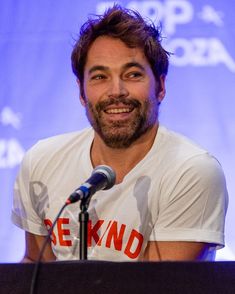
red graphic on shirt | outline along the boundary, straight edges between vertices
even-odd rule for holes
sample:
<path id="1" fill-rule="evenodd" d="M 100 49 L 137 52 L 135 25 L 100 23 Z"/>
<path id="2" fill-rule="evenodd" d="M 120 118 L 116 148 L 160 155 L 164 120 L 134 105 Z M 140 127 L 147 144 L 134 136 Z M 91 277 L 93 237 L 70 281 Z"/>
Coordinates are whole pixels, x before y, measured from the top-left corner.
<path id="1" fill-rule="evenodd" d="M 106 247 L 110 248 L 111 247 L 111 243 L 113 243 L 115 249 L 119 251 L 123 250 L 122 249 L 123 238 L 125 231 L 126 225 L 122 224 L 120 229 L 118 232 L 118 225 L 116 221 L 113 221 L 113 222 L 109 230 L 106 240 Z"/>
<path id="2" fill-rule="evenodd" d="M 52 224 L 51 220 L 47 219 L 45 219 L 44 221 L 44 225 L 45 224 L 48 231 L 49 231 L 52 226 Z M 57 244 L 56 237 L 53 231 L 51 234 L 51 240 L 54 245 L 56 245 Z"/>
<path id="3" fill-rule="evenodd" d="M 133 228 L 130 233 L 128 232 L 125 224 L 120 224 L 116 221 L 111 221 L 106 222 L 103 220 L 99 220 L 94 223 L 94 225 L 91 220 L 88 223 L 88 236 L 87 243 L 88 247 L 97 246 L 103 246 L 107 248 L 113 248 L 118 251 L 123 251 L 123 253 L 131 259 L 137 258 L 140 254 L 144 239 L 142 234 L 141 234 Z M 51 239 L 53 244 L 57 246 L 57 242 L 61 246 L 72 246 L 72 242 L 70 227 L 70 218 L 59 218 L 56 225 L 57 231 L 57 235 L 53 230 Z M 51 228 L 52 224 L 51 220 L 45 218 L 44 222 L 48 230 Z"/>
<path id="4" fill-rule="evenodd" d="M 70 236 L 70 230 L 68 229 L 63 229 L 63 225 L 65 224 L 69 224 L 69 219 L 67 218 L 59 218 L 57 221 L 57 227 L 59 239 L 59 244 L 62 246 L 72 246 L 72 241 L 70 240 L 64 240 L 64 236 Z"/>

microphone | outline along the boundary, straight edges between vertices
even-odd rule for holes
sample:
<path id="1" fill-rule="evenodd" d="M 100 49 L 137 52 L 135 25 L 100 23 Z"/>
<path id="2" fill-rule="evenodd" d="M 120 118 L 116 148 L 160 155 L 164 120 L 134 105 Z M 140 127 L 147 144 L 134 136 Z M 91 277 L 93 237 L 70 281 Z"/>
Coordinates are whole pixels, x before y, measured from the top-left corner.
<path id="1" fill-rule="evenodd" d="M 90 197 L 98 191 L 101 190 L 107 190 L 113 187 L 116 181 L 116 175 L 112 168 L 108 166 L 104 165 L 99 165 L 94 169 L 90 178 L 72 193 L 67 200 L 66 203 L 67 204 L 73 203 L 87 198 Z"/>

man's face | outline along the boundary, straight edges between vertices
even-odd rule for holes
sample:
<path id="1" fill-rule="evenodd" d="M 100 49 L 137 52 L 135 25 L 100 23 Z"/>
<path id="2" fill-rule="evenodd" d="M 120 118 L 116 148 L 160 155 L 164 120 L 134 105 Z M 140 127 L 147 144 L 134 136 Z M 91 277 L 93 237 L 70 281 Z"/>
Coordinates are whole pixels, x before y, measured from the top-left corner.
<path id="1" fill-rule="evenodd" d="M 138 48 L 128 48 L 121 40 L 103 36 L 96 39 L 89 50 L 84 70 L 83 98 L 81 97 L 82 104 L 86 106 L 86 113 L 89 121 L 93 127 L 96 133 L 100 136 L 107 146 L 114 148 L 126 148 L 157 124 L 158 118 L 158 105 L 165 95 L 164 78 L 160 77 L 159 85 L 156 81 L 150 66 L 142 50 Z"/>

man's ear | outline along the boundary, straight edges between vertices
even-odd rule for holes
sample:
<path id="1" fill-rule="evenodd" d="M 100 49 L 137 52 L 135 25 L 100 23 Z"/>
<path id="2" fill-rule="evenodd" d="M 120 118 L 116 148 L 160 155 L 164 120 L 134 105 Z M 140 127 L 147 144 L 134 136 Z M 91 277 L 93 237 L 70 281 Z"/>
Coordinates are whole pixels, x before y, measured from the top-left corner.
<path id="1" fill-rule="evenodd" d="M 78 78 L 76 81 L 80 90 L 80 97 L 79 98 L 82 105 L 85 106 L 86 103 L 85 98 L 83 87 L 81 84 L 81 83 Z"/>
<path id="2" fill-rule="evenodd" d="M 167 75 L 161 75 L 159 78 L 159 83 L 158 88 L 159 86 L 158 95 L 158 99 L 159 103 L 161 103 L 165 96 L 166 92 L 165 84 L 166 76 Z"/>

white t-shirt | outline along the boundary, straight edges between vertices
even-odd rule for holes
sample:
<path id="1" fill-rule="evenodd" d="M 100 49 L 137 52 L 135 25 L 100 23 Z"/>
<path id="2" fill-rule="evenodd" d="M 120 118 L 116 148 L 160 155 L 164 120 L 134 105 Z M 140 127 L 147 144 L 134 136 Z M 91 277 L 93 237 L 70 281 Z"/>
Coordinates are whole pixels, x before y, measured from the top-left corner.
<path id="1" fill-rule="evenodd" d="M 227 206 L 227 193 L 224 175 L 220 165 L 216 159 L 186 138 L 159 125 L 158 132 L 152 147 L 145 157 L 126 175 L 122 183 L 116 185 L 109 190 L 100 191 L 92 196 L 88 210 L 90 219 L 88 227 L 88 259 L 119 261 L 128 261 L 141 259 L 148 241 L 192 241 L 216 244 L 218 248 L 224 246 L 224 223 Z M 90 150 L 94 135 L 94 131 L 90 128 L 79 132 L 61 135 L 40 141 L 28 151 L 22 163 L 21 169 L 15 184 L 14 203 L 12 214 L 12 220 L 16 225 L 29 232 L 39 235 L 47 235 L 47 229 L 51 224 L 68 197 L 73 191 L 90 177 L 93 169 L 90 157 Z M 52 238 L 52 248 L 58 260 L 66 260 L 79 259 L 79 229 L 78 216 L 81 204 L 77 202 L 66 207 L 63 213 L 57 222 Z"/>

